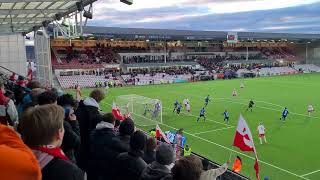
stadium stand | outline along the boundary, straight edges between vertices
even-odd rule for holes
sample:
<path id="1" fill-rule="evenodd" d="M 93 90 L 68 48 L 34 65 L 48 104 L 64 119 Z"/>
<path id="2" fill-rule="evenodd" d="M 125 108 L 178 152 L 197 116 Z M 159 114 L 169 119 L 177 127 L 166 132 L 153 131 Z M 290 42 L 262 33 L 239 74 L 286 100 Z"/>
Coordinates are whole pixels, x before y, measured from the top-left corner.
<path id="1" fill-rule="evenodd" d="M 299 71 L 301 71 L 305 73 L 316 72 L 320 72 L 320 67 L 313 64 L 295 64 L 294 66 L 294 70 L 295 69 Z"/>

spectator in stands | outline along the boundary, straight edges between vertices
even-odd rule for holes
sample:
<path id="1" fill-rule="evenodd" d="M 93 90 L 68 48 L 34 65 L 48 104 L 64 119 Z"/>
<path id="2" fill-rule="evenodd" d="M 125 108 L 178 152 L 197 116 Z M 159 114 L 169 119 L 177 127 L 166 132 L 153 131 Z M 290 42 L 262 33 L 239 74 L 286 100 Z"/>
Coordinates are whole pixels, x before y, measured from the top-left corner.
<path id="1" fill-rule="evenodd" d="M 32 104 L 35 105 L 34 100 L 35 96 L 32 97 L 32 91 L 35 89 L 41 89 L 41 85 L 39 81 L 30 81 L 27 85 L 27 89 L 26 89 L 24 94 L 23 95 L 22 100 L 20 104 L 18 104 L 18 110 L 19 114 L 23 112 L 25 108 L 31 106 Z M 43 88 L 43 91 L 40 93 L 35 93 L 38 95 L 45 91 L 44 90 Z M 34 93 L 33 95 L 35 95 Z"/>
<path id="2" fill-rule="evenodd" d="M 150 164 L 154 161 L 156 160 L 156 151 L 155 151 L 157 144 L 156 139 L 152 137 L 151 137 L 149 138 L 148 139 L 146 145 L 146 149 L 143 157 L 144 161 L 148 164 Z"/>
<path id="3" fill-rule="evenodd" d="M 39 165 L 35 156 L 31 150 L 26 146 L 15 131 L 10 128 L 0 124 L 0 166 L 1 172 L 0 177 L 4 180 L 41 180 L 41 171 Z"/>
<path id="4" fill-rule="evenodd" d="M 207 159 L 203 159 L 202 161 L 203 169 L 202 174 L 201 172 L 200 180 L 216 180 L 216 178 L 225 172 L 228 168 L 229 162 L 226 163 L 220 167 L 216 169 L 211 169 L 209 166 L 209 161 Z"/>
<path id="5" fill-rule="evenodd" d="M 74 109 L 77 107 L 77 103 L 75 99 L 69 94 L 65 94 L 61 96 L 58 99 L 57 103 L 64 108 L 65 116 L 63 124 L 65 131 L 65 132 L 61 147 L 64 152 L 69 159 L 73 162 L 76 163 L 75 153 L 76 154 L 77 154 L 79 150 L 81 142 L 80 134 L 80 130 L 77 118 L 74 113 Z"/>
<path id="6" fill-rule="evenodd" d="M 18 113 L 14 103 L 12 99 L 9 98 L 4 95 L 6 91 L 5 92 L 5 88 L 4 83 L 0 82 L 0 120 L 0 124 L 14 126 L 18 124 Z"/>
<path id="7" fill-rule="evenodd" d="M 78 180 L 84 180 L 84 175 L 82 171 L 66 157 L 60 147 L 63 139 L 64 133 L 63 122 L 64 116 L 64 112 L 63 108 L 57 105 L 53 104 L 46 105 L 40 106 L 32 108 L 25 112 L 22 118 L 21 125 L 21 130 L 22 128 L 24 142 L 32 149 L 37 158 L 41 168 L 42 174 L 42 180 L 55 180 L 59 179 Z"/>
<path id="8" fill-rule="evenodd" d="M 19 112 L 20 114 L 29 108 L 38 105 L 38 96 L 46 91 L 44 90 L 46 89 L 38 88 L 34 88 L 36 89 L 32 89 L 31 93 L 30 91 L 30 95 L 31 101 L 30 102 L 28 101 L 25 102 L 25 104 L 21 104 L 19 107 Z"/>
<path id="9" fill-rule="evenodd" d="M 201 161 L 198 157 L 192 156 L 188 156 L 182 158 L 177 161 L 176 161 L 174 166 L 171 170 L 173 176 L 173 180 L 199 180 L 202 172 L 202 165 Z"/>
<path id="10" fill-rule="evenodd" d="M 25 85 L 26 82 L 22 76 L 19 76 L 17 81 L 13 89 L 14 94 L 15 94 L 16 103 L 17 105 L 21 103 L 23 98 L 23 96 L 25 93 L 25 87 L 26 83 Z"/>
<path id="11" fill-rule="evenodd" d="M 140 177 L 140 180 L 172 180 L 171 168 L 172 168 L 175 158 L 175 153 L 173 148 L 170 144 L 163 143 L 158 146 L 158 147 L 156 151 L 156 161 L 155 161 L 150 164 L 149 164 L 147 168 L 145 168 Z"/>
<path id="12" fill-rule="evenodd" d="M 242 161 L 240 157 L 238 156 L 237 156 L 234 162 L 232 169 L 234 172 L 240 173 L 240 172 L 242 168 Z"/>
<path id="13" fill-rule="evenodd" d="M 146 143 L 147 138 L 145 134 L 141 131 L 137 131 L 132 134 L 132 135 L 130 139 L 130 151 L 119 154 L 116 159 L 117 175 L 117 179 L 120 180 L 128 180 L 126 179 L 134 180 L 138 180 L 142 172 L 147 166 L 147 165 L 143 159 L 142 160 L 143 155 L 143 151 Z"/>
<path id="14" fill-rule="evenodd" d="M 46 91 L 44 92 L 37 96 L 39 97 L 37 97 L 38 103 L 39 105 L 54 104 L 58 103 L 57 102 L 57 99 L 58 97 L 56 93 L 51 91 Z"/>
<path id="15" fill-rule="evenodd" d="M 126 152 L 128 152 L 130 149 L 130 136 L 134 133 L 135 129 L 134 123 L 132 119 L 128 118 L 127 118 L 121 122 L 119 128 L 119 134 L 114 140 L 114 145 L 119 153 Z"/>
<path id="16" fill-rule="evenodd" d="M 112 113 L 108 113 L 101 116 L 100 115 L 101 121 L 96 125 L 96 129 L 92 132 L 90 139 L 89 163 L 88 170 L 88 179 L 91 180 L 102 179 L 112 179 L 114 171 L 115 162 L 114 161 L 118 153 L 114 148 L 113 139 L 116 135 L 113 128 L 116 120 Z"/>
<path id="17" fill-rule="evenodd" d="M 80 128 L 81 142 L 79 156 L 77 157 L 77 161 L 80 167 L 81 168 L 86 171 L 87 169 L 88 160 L 89 146 L 89 142 L 91 131 L 95 129 L 97 124 L 102 119 L 97 117 L 100 115 L 100 108 L 99 104 L 105 97 L 105 92 L 101 89 L 95 89 L 90 93 L 89 97 L 84 100 L 79 102 L 79 106 L 77 109 L 75 114 L 78 118 L 78 120 Z"/>

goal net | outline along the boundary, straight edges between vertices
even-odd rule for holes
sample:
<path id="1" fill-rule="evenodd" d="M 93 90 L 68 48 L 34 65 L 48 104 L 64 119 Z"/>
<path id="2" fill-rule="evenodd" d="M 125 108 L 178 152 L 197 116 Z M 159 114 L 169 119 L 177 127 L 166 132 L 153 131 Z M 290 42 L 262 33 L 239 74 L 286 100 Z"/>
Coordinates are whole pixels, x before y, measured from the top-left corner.
<path id="1" fill-rule="evenodd" d="M 126 112 L 127 108 L 131 116 L 135 123 L 136 124 L 140 126 L 145 126 L 154 125 L 158 123 L 162 123 L 162 104 L 160 100 L 146 97 L 134 94 L 129 94 L 131 95 L 126 95 L 118 96 L 116 99 L 116 103 L 120 109 L 121 112 Z"/>

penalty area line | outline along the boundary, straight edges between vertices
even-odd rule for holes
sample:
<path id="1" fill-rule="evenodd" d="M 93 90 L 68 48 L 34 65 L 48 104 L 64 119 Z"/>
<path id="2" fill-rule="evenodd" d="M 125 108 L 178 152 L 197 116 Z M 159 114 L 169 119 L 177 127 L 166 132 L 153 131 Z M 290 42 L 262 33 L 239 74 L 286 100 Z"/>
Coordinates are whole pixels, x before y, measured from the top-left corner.
<path id="1" fill-rule="evenodd" d="M 194 133 L 194 135 L 197 135 L 207 133 L 219 131 L 233 128 L 235 127 L 233 126 L 230 127 L 222 128 L 210 130 L 209 131 L 205 131 L 197 133 Z"/>
<path id="2" fill-rule="evenodd" d="M 312 172 L 301 175 L 303 177 L 310 175 L 315 173 L 320 172 L 320 168 L 319 170 L 316 170 Z"/>

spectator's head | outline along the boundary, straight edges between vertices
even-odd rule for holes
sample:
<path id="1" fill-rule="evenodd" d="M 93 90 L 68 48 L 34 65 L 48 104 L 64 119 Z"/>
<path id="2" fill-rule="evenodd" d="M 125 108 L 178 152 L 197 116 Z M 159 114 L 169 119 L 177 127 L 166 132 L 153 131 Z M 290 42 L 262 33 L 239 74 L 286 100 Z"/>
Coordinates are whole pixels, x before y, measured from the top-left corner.
<path id="1" fill-rule="evenodd" d="M 77 103 L 76 101 L 71 94 L 65 94 L 63 95 L 59 97 L 58 96 L 57 103 L 57 104 L 63 107 L 70 107 L 75 108 L 77 107 Z"/>
<path id="2" fill-rule="evenodd" d="M 102 116 L 102 121 L 105 122 L 115 125 L 115 122 L 116 120 L 113 114 L 111 113 L 107 113 Z"/>
<path id="3" fill-rule="evenodd" d="M 96 102 L 100 103 L 105 97 L 105 91 L 102 89 L 97 89 L 93 90 L 90 94 L 90 97 L 96 100 Z"/>
<path id="4" fill-rule="evenodd" d="M 53 92 L 49 91 L 45 91 L 47 92 L 44 92 L 39 95 L 38 96 L 38 104 L 41 105 L 52 104 L 56 104 L 57 100 L 57 94 Z"/>
<path id="5" fill-rule="evenodd" d="M 41 85 L 39 81 L 32 80 L 34 81 L 30 81 L 27 85 L 27 89 L 28 88 L 32 90 L 36 88 L 41 88 Z"/>
<path id="6" fill-rule="evenodd" d="M 134 133 L 135 127 L 133 120 L 129 118 L 127 118 L 120 123 L 119 131 L 121 135 L 132 135 Z"/>
<path id="7" fill-rule="evenodd" d="M 201 160 L 203 161 L 202 162 L 203 170 L 207 171 L 208 169 L 209 171 L 209 160 L 205 158 Z"/>
<path id="8" fill-rule="evenodd" d="M 242 159 L 238 156 L 235 157 L 240 160 L 241 163 L 242 161 Z"/>
<path id="9" fill-rule="evenodd" d="M 141 131 L 137 131 L 133 133 L 130 138 L 130 146 L 131 150 L 136 151 L 143 151 L 145 147 L 147 139 L 147 136 L 143 133 Z"/>
<path id="10" fill-rule="evenodd" d="M 64 112 L 63 108 L 57 105 L 53 104 L 46 105 L 40 106 L 33 108 L 31 108 L 24 113 L 22 118 L 21 127 L 23 138 L 26 144 L 30 147 L 38 146 L 43 145 L 51 145 L 60 146 L 62 142 L 64 134 L 63 122 L 64 120 Z"/>
<path id="11" fill-rule="evenodd" d="M 156 148 L 157 146 L 157 142 L 155 138 L 151 137 L 150 136 L 147 140 L 146 145 L 146 151 L 149 152 L 153 152 Z"/>
<path id="12" fill-rule="evenodd" d="M 156 153 L 156 161 L 161 164 L 164 165 L 169 165 L 173 163 L 175 159 L 175 155 L 173 147 L 170 145 L 165 143 L 161 143 L 157 148 Z"/>
<path id="13" fill-rule="evenodd" d="M 174 180 L 199 180 L 202 170 L 202 164 L 200 159 L 194 156 L 186 156 L 188 157 L 184 157 L 177 161 L 176 162 L 173 168 L 171 169 L 173 177 Z"/>

